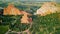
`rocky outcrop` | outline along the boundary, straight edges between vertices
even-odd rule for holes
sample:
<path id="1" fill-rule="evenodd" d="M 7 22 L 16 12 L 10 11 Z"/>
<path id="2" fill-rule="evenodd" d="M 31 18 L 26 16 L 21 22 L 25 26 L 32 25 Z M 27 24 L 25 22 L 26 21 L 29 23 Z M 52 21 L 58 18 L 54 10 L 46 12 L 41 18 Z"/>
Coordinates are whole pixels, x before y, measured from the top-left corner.
<path id="1" fill-rule="evenodd" d="M 58 11 L 56 4 L 57 3 L 51 2 L 47 2 L 45 3 L 41 6 L 42 7 L 38 9 L 36 13 L 37 14 L 41 14 L 39 15 L 44 16 L 48 14 L 55 13 L 56 13 L 57 9 Z"/>
<path id="2" fill-rule="evenodd" d="M 21 23 L 29 23 L 29 21 L 28 18 L 29 20 L 28 15 L 31 15 L 29 13 L 25 12 L 23 12 L 23 17 L 22 15 Z"/>
<path id="3" fill-rule="evenodd" d="M 9 7 L 5 8 L 4 9 L 3 15 L 22 15 L 23 14 L 22 18 L 21 19 L 21 23 L 29 23 L 29 22 L 28 18 L 29 20 L 28 15 L 30 15 L 30 14 L 24 11 L 20 11 L 20 10 L 14 7 L 14 5 L 10 5 L 12 4 L 8 5 L 8 6 Z"/>
<path id="4" fill-rule="evenodd" d="M 10 4 L 10 6 L 9 4 L 7 8 L 4 8 L 3 16 L 4 15 L 20 15 L 21 13 L 22 12 L 18 9 L 13 6 L 15 5 Z"/>

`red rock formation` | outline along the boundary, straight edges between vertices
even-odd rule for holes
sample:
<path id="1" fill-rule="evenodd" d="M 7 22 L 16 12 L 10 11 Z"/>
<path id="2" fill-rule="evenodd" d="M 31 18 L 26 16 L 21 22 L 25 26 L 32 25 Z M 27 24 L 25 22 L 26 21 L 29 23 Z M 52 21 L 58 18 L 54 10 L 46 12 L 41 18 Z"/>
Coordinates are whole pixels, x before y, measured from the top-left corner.
<path id="1" fill-rule="evenodd" d="M 41 7 L 41 8 L 38 9 L 36 13 L 37 14 L 41 15 L 42 16 L 46 16 L 47 14 L 56 13 L 57 10 L 58 12 L 57 8 L 58 9 L 56 5 L 58 5 L 54 2 L 48 2 L 44 3 Z"/>
<path id="2" fill-rule="evenodd" d="M 21 23 L 29 23 L 29 22 L 28 18 L 29 20 L 28 16 L 30 14 L 24 11 L 23 12 L 24 15 L 22 16 Z"/>
<path id="3" fill-rule="evenodd" d="M 21 23 L 29 23 L 28 18 L 29 20 L 28 15 L 30 15 L 30 14 L 24 11 L 20 11 L 20 10 L 14 7 L 14 5 L 10 5 L 12 4 L 8 5 L 8 6 L 9 7 L 5 8 L 4 9 L 3 15 L 19 15 L 23 14 L 21 21 Z"/>
<path id="4" fill-rule="evenodd" d="M 15 5 L 10 4 L 10 6 L 9 4 L 7 8 L 4 8 L 3 16 L 4 15 L 21 15 L 21 11 L 18 9 L 13 6 Z"/>

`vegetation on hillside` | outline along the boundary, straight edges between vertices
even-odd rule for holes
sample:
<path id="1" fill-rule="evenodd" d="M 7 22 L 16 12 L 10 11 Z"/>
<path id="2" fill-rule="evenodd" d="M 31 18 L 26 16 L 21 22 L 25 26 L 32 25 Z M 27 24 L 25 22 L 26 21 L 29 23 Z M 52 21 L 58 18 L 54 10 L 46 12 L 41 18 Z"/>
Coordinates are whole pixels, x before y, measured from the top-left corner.
<path id="1" fill-rule="evenodd" d="M 34 15 L 32 16 L 33 20 L 33 23 L 31 28 L 30 31 L 32 34 L 59 34 L 60 32 L 60 28 L 59 30 L 60 26 L 60 13 L 53 13 L 55 14 L 45 15 L 47 16 Z M 6 32 L 5 28 L 8 30 L 10 27 L 12 30 L 19 31 L 23 31 L 28 28 L 29 28 L 29 23 L 28 25 L 24 24 L 21 24 L 20 22 L 20 18 L 22 17 L 16 16 L 2 16 L 3 20 L 2 24 L 3 23 L 4 24 L 0 25 L 1 27 L 0 28 L 1 29 L 3 30 L 0 30 L 2 32 L 0 33 Z M 13 21 L 18 20 L 15 22 Z M 4 25 L 6 26 L 1 26 L 3 25 Z M 8 25 L 9 25 L 9 26 L 8 27 Z"/>
<path id="2" fill-rule="evenodd" d="M 53 13 L 54 14 L 46 15 L 46 16 L 40 16 L 40 15 L 32 15 L 31 17 L 33 18 L 33 22 L 32 22 L 32 25 L 31 28 L 29 30 L 31 34 L 60 34 L 60 13 Z M 23 16 L 23 15 L 17 15 L 17 16 L 11 15 L 10 17 L 9 15 L 0 15 L 0 20 L 2 20 L 0 21 L 1 23 L 0 23 L 0 34 L 5 34 L 10 29 L 13 31 L 14 30 L 14 31 L 20 31 L 20 32 L 23 31 L 27 29 L 30 27 L 30 24 L 22 24 L 20 23 L 21 16 Z M 32 12 L 31 13 L 33 14 L 38 8 L 40 8 L 39 6 L 21 6 L 21 5 L 20 6 L 16 6 L 18 8 L 22 10 L 29 11 L 32 10 Z M 1 6 L 2 6 L 2 5 Z M 30 13 L 30 12 L 29 12 Z M 1 21 L 2 21 L 2 22 Z M 14 33 L 15 34 L 15 33 Z"/>

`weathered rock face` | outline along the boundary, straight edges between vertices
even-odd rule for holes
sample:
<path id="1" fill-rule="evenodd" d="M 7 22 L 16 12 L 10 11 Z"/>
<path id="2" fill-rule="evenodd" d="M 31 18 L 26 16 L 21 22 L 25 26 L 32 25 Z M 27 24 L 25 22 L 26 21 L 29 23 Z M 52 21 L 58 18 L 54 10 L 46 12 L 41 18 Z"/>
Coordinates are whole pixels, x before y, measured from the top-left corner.
<path id="1" fill-rule="evenodd" d="M 41 6 L 42 7 L 38 9 L 36 13 L 37 14 L 41 14 L 39 15 L 44 16 L 48 14 L 55 13 L 56 13 L 57 9 L 56 3 L 52 2 L 47 2 L 45 3 Z"/>
<path id="2" fill-rule="evenodd" d="M 28 16 L 28 13 L 24 12 L 23 13 L 23 17 L 22 15 L 21 23 L 29 23 L 28 18 L 29 20 Z"/>
<path id="3" fill-rule="evenodd" d="M 30 14 L 24 11 L 21 11 L 13 6 L 14 5 L 9 5 L 7 6 L 9 7 L 5 8 L 4 9 L 3 15 L 19 15 L 23 14 L 22 18 L 21 19 L 21 23 L 29 23 L 28 18 L 29 20 L 28 15 Z"/>
<path id="4" fill-rule="evenodd" d="M 30 19 L 26 16 L 28 15 L 24 15 L 23 17 L 22 15 L 21 23 L 29 23 L 28 19 Z"/>
<path id="5" fill-rule="evenodd" d="M 4 9 L 3 15 L 20 15 L 21 14 L 20 10 L 14 7 L 14 5 L 10 5 L 12 4 L 8 5 L 8 6 L 9 7 L 5 8 Z"/>

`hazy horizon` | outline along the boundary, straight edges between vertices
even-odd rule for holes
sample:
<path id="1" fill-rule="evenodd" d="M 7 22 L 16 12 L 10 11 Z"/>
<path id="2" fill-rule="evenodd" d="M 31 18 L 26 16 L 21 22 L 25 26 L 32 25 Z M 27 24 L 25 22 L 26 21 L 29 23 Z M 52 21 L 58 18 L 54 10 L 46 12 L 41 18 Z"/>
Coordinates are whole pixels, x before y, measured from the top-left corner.
<path id="1" fill-rule="evenodd" d="M 49 1 L 60 2 L 60 0 L 0 0 L 1 1 L 11 2 L 15 2 L 24 1 L 31 1 L 29 2 L 33 1 L 31 2 L 37 1 L 35 2 L 41 1 L 39 2 L 45 1 Z"/>

